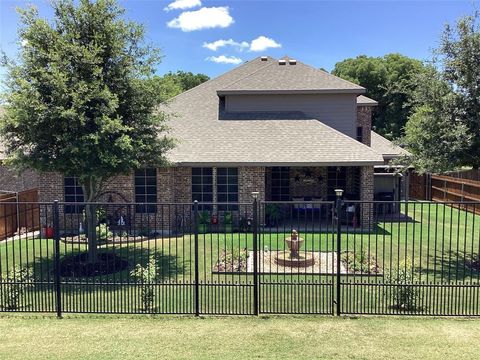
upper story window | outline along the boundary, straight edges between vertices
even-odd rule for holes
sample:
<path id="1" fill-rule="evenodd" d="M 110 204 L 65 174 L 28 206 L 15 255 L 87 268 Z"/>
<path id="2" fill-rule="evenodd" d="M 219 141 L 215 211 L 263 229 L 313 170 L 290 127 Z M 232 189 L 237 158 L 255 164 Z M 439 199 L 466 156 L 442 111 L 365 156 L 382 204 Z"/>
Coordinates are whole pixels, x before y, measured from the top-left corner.
<path id="1" fill-rule="evenodd" d="M 157 199 L 157 170 L 154 168 L 150 168 L 146 169 L 135 170 L 135 202 L 143 204 L 136 204 L 136 213 L 156 213 L 157 209 L 156 205 Z"/>
<path id="2" fill-rule="evenodd" d="M 231 205 L 229 204 L 220 204 L 217 208 L 221 211 L 231 211 L 238 210 L 238 168 L 217 168 L 217 201 L 220 203 L 236 203 Z"/>
<path id="3" fill-rule="evenodd" d="M 358 128 L 357 126 L 356 140 L 360 142 L 363 142 L 363 127 L 359 126 Z"/>
<path id="4" fill-rule="evenodd" d="M 64 201 L 67 203 L 80 203 L 84 202 L 84 197 L 83 190 L 76 177 L 74 176 L 66 176 L 64 179 Z M 64 209 L 66 214 L 77 214 L 82 213 L 84 209 L 84 205 L 66 204 Z"/>
<path id="5" fill-rule="evenodd" d="M 209 167 L 203 167 L 201 168 L 192 168 L 192 201 L 197 201 L 200 203 L 210 203 L 210 204 L 199 205 L 199 210 L 211 210 L 212 206 L 211 204 L 213 202 L 213 169 Z"/>

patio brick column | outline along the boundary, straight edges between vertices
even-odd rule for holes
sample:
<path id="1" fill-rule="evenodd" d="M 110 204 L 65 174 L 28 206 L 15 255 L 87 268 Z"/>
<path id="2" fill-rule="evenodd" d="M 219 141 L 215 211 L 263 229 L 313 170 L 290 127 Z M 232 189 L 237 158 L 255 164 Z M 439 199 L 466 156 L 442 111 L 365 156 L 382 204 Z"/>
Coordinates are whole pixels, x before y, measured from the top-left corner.
<path id="1" fill-rule="evenodd" d="M 239 189 L 239 203 L 253 203 L 252 192 L 259 191 L 258 201 L 265 201 L 265 167 L 239 167 L 239 179 L 238 183 Z M 253 216 L 253 210 L 251 207 L 247 207 L 247 212 L 248 216 Z"/>
<path id="2" fill-rule="evenodd" d="M 374 171 L 373 166 L 365 166 L 361 167 L 360 174 L 361 185 L 360 192 L 360 200 L 363 201 L 370 202 L 374 200 Z M 373 203 L 362 203 L 361 206 L 360 223 L 363 229 L 369 230 L 373 224 Z"/>

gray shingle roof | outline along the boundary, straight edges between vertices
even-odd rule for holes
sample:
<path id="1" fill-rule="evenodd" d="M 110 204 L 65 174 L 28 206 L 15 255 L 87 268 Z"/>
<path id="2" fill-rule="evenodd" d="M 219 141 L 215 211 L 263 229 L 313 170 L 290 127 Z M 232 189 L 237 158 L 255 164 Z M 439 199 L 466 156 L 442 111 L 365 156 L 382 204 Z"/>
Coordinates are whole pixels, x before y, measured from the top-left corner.
<path id="1" fill-rule="evenodd" d="M 392 159 L 392 158 L 410 154 L 408 151 L 394 144 L 394 143 L 375 132 L 371 130 L 371 148 L 378 153 L 382 154 L 385 159 Z"/>
<path id="2" fill-rule="evenodd" d="M 286 65 L 280 65 L 278 60 L 270 58 L 263 62 L 266 65 L 249 74 L 223 86 L 218 89 L 218 94 L 269 93 L 326 93 L 333 92 L 338 93 L 342 92 L 359 93 L 365 92 L 365 88 L 335 76 L 324 71 L 310 66 L 296 60 L 295 65 L 291 65 L 288 57 L 283 57 L 286 61 Z"/>
<path id="3" fill-rule="evenodd" d="M 374 100 L 363 95 L 359 95 L 357 98 L 357 106 L 377 106 L 378 104 L 378 102 Z"/>
<path id="4" fill-rule="evenodd" d="M 229 118 L 219 119 L 219 99 L 216 91 L 254 72 L 259 72 L 272 64 L 272 58 L 265 62 L 258 58 L 240 66 L 221 76 L 206 82 L 175 97 L 165 110 L 173 115 L 170 118 L 171 135 L 178 140 L 178 144 L 169 154 L 169 159 L 174 163 L 197 166 L 218 164 L 241 165 L 316 165 L 320 166 L 335 165 L 370 165 L 383 164 L 382 156 L 370 148 L 322 123 L 319 119 L 310 119 L 300 112 L 252 113 L 237 113 L 225 115 Z"/>

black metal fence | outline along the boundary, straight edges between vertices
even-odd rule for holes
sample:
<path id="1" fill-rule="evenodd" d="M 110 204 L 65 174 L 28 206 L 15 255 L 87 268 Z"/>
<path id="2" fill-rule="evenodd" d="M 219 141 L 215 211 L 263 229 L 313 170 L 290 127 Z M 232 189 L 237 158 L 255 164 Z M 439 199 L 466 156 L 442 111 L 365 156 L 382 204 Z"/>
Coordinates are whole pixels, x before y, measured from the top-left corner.
<path id="1" fill-rule="evenodd" d="M 29 218 L 42 225 L 41 231 L 25 231 L 0 242 L 0 311 L 77 313 L 223 314 L 387 314 L 480 316 L 480 226 L 479 203 L 383 202 L 338 201 L 334 202 L 255 202 L 242 204 L 200 203 L 143 205 L 139 204 L 122 204 L 36 203 Z M 93 208 L 93 220 L 88 222 L 85 206 Z M 11 221 L 5 216 L 0 221 Z"/>

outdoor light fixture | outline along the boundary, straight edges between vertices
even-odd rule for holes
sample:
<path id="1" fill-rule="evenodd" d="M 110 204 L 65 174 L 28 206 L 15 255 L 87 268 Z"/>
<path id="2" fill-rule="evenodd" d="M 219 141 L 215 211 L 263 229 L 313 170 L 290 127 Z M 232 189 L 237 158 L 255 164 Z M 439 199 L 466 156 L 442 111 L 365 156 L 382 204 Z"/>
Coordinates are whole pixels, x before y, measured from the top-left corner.
<path id="1" fill-rule="evenodd" d="M 258 191 L 254 191 L 256 192 L 252 192 L 251 194 L 254 199 L 258 199 L 259 193 Z"/>
<path id="2" fill-rule="evenodd" d="M 342 189 L 336 189 L 334 190 L 337 197 L 342 197 L 344 190 Z"/>

